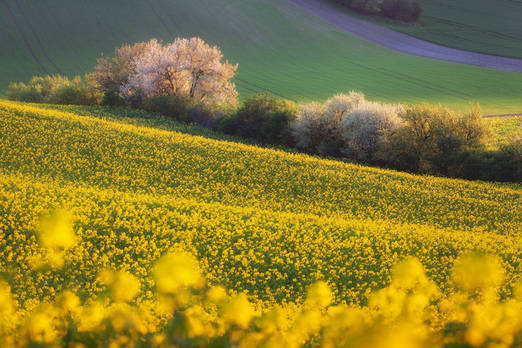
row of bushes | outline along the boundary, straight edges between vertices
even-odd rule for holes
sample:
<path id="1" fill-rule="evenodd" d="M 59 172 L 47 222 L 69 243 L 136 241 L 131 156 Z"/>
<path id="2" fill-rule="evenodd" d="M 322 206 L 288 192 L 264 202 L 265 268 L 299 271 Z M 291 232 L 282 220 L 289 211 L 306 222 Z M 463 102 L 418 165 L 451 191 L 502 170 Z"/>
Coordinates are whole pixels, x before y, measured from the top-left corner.
<path id="1" fill-rule="evenodd" d="M 72 79 L 63 76 L 55 75 L 56 76 L 34 77 L 26 84 L 22 82 L 10 84 L 6 94 L 10 100 L 39 103 L 57 104 L 74 105 L 94 105 L 99 104 L 102 100 L 103 94 L 96 86 L 96 82 L 87 76 L 84 78 L 78 76 Z"/>
<path id="2" fill-rule="evenodd" d="M 375 15 L 379 15 L 396 20 L 407 22 L 416 22 L 420 17 L 422 10 L 418 0 L 335 0 L 339 3 L 361 13 Z"/>
<path id="3" fill-rule="evenodd" d="M 13 83 L 9 85 L 7 95 L 9 99 L 27 102 L 94 105 L 99 104 L 110 106 L 130 106 L 136 108 L 152 109 L 167 114 L 184 115 L 193 109 L 198 109 L 200 114 L 204 112 L 211 114 L 224 114 L 237 107 L 238 95 L 232 80 L 238 67 L 223 60 L 223 55 L 217 47 L 208 45 L 201 38 L 192 38 L 188 39 L 178 38 L 171 43 L 163 44 L 155 39 L 130 45 L 123 45 L 116 50 L 113 57 L 101 57 L 92 73 L 71 79 L 59 75 L 33 78 L 27 83 Z"/>
<path id="4" fill-rule="evenodd" d="M 522 164 L 520 139 L 497 151 L 485 151 L 485 145 L 490 132 L 478 109 L 473 107 L 468 113 L 458 114 L 441 106 L 420 105 L 408 107 L 368 101 L 362 93 L 335 96 L 324 103 L 312 103 L 300 105 L 265 94 L 252 97 L 237 108 L 237 93 L 231 79 L 238 67 L 224 62 L 220 50 L 204 43 L 200 38 L 179 39 L 168 45 L 163 45 L 155 40 L 130 46 L 124 45 L 116 50 L 114 57 L 101 57 L 93 73 L 72 79 L 59 76 L 35 77 L 27 83 L 12 83 L 6 94 L 12 100 L 43 103 L 124 106 L 128 106 L 162 114 L 186 123 L 194 123 L 229 134 L 254 140 L 260 143 L 296 148 L 311 154 L 342 158 L 355 162 L 387 167 L 410 172 L 499 181 L 522 181 Z"/>
<path id="5" fill-rule="evenodd" d="M 481 111 L 474 106 L 467 113 L 457 113 L 445 107 L 424 104 L 406 107 L 389 104 L 367 101 L 362 93 L 351 92 L 347 95 L 338 95 L 321 104 L 317 103 L 297 105 L 291 101 L 281 100 L 268 95 L 259 95 L 247 100 L 236 113 L 219 119 L 216 124 L 218 130 L 233 135 L 250 138 L 262 143 L 295 147 L 302 151 L 323 156 L 344 158 L 353 162 L 382 166 L 409 172 L 494 181 L 522 182 L 522 141 L 520 136 L 498 150 L 486 150 L 486 144 L 491 135 L 489 124 L 481 117 Z"/>
<path id="6" fill-rule="evenodd" d="M 252 139 L 259 143 L 296 148 L 307 153 L 331 157 L 344 158 L 353 162 L 381 166 L 409 172 L 494 181 L 522 182 L 522 140 L 521 136 L 498 150 L 486 150 L 485 145 L 490 135 L 487 123 L 482 119 L 480 110 L 473 108 L 467 113 L 459 114 L 441 106 L 419 105 L 409 107 L 366 101 L 364 94 L 352 92 L 347 95 L 338 95 L 321 104 L 313 103 L 298 105 L 292 101 L 279 99 L 267 94 L 258 95 L 246 100 L 238 110 L 226 115 L 216 114 L 190 98 L 181 96 L 160 96 L 144 99 L 133 106 L 159 113 L 185 123 L 194 123 L 232 135 Z M 45 103 L 93 105 L 108 101 L 92 83 L 78 77 L 71 80 L 57 76 L 49 77 L 34 77 L 28 84 L 20 83 L 10 85 L 8 93 L 10 99 Z M 112 105 L 126 105 L 122 98 L 116 95 L 110 101 Z"/>

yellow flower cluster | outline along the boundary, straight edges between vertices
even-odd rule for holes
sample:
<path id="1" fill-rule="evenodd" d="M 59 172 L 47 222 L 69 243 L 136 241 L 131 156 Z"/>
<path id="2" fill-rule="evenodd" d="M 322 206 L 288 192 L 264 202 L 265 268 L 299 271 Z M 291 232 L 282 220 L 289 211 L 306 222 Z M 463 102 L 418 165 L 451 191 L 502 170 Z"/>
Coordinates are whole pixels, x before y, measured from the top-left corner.
<path id="1" fill-rule="evenodd" d="M 497 277 L 503 270 L 496 259 L 478 254 L 467 255 L 458 259 L 453 268 L 454 289 L 445 296 L 426 275 L 422 264 L 415 258 L 408 258 L 398 263 L 392 270 L 392 280 L 388 286 L 369 295 L 367 306 L 332 304 L 332 293 L 327 282 L 316 282 L 309 287 L 304 303 L 273 304 L 269 306 L 254 305 L 244 293 L 228 295 L 225 289 L 206 285 L 193 256 L 185 252 L 167 254 L 155 262 L 153 279 L 156 291 L 152 300 L 134 300 L 139 288 L 139 281 L 128 272 L 101 271 L 99 277 L 107 287 L 107 293 L 82 300 L 69 290 L 57 295 L 54 301 L 39 304 L 31 311 L 16 309 L 8 284 L 0 283 L 0 331 L 0 344 L 15 347 L 101 346 L 116 347 L 202 347 L 223 346 L 246 347 L 298 347 L 311 345 L 325 348 L 347 346 L 359 348 L 412 348 L 458 346 L 481 347 L 518 347 L 522 342 L 522 300 L 519 296 L 499 301 L 498 292 L 500 284 Z M 480 276 L 486 281 L 470 284 L 461 278 L 464 270 L 480 268 L 487 265 Z M 522 292 L 522 283 L 517 285 L 516 293 Z"/>
<path id="2" fill-rule="evenodd" d="M 357 347 L 404 347 L 435 346 L 453 342 L 477 346 L 508 347 L 520 344 L 520 306 L 522 287 L 521 185 L 483 183 L 411 175 L 250 146 L 217 138 L 215 134 L 135 111 L 82 107 L 36 106 L 0 101 L 0 277 L 0 337 L 5 337 L 0 346 L 15 344 L 131 346 L 140 341 L 144 346 L 233 345 L 246 347 L 312 344 L 327 347 L 350 345 Z M 458 258 L 471 250 L 496 256 L 492 258 L 473 254 Z"/>
<path id="3" fill-rule="evenodd" d="M 418 176 L 322 159 L 186 134 L 190 131 L 169 120 L 145 118 L 138 112 L 132 119 L 132 111 L 124 111 L 121 116 L 100 108 L 48 107 L 0 101 L 2 148 L 1 159 L 2 169 L 43 179 L 51 178 L 63 183 L 81 184 L 97 188 L 140 194 L 166 195 L 207 202 L 219 202 L 229 205 L 321 216 L 378 220 L 428 225 L 434 227 L 513 234 L 520 228 L 521 218 L 517 210 L 521 206 L 520 186 L 490 184 L 440 178 Z M 206 133 L 194 129 L 192 133 Z"/>
<path id="4" fill-rule="evenodd" d="M 152 268 L 152 261 L 174 250 L 186 250 L 196 255 L 201 268 L 211 283 L 223 285 L 232 290 L 243 291 L 265 302 L 302 301 L 309 285 L 318 280 L 324 280 L 333 285 L 333 299 L 349 303 L 364 303 L 368 293 L 389 283 L 391 266 L 405 256 L 416 255 L 425 265 L 431 278 L 444 290 L 450 285 L 448 279 L 455 257 L 469 250 L 477 250 L 496 255 L 510 276 L 501 290 L 503 295 L 510 295 L 514 283 L 522 278 L 522 254 L 520 237 L 493 233 L 447 230 L 411 224 L 399 224 L 382 221 L 331 218 L 228 206 L 218 203 L 204 203 L 166 196 L 140 195 L 69 185 L 33 182 L 28 176 L 0 175 L 0 195 L 7 200 L 0 203 L 2 234 L 0 241 L 1 270 L 11 275 L 10 283 L 21 302 L 33 299 L 50 300 L 59 292 L 69 288 L 80 289 L 88 295 L 100 293 L 107 282 L 97 275 L 100 270 L 113 269 L 129 272 L 138 278 L 145 293 L 153 287 L 150 277 L 157 273 L 176 272 L 177 280 L 173 283 L 166 282 L 161 287 L 175 291 L 179 281 L 192 276 L 175 270 L 182 267 L 197 269 L 195 265 L 184 265 L 175 260 L 165 260 L 165 265 Z M 39 218 L 31 218 L 30 214 L 47 214 L 54 207 L 65 205 L 70 207 L 79 241 L 64 257 L 67 273 L 48 267 L 43 274 L 34 272 L 35 259 L 46 259 L 49 252 L 38 244 Z M 9 271 L 16 266 L 22 270 L 14 272 Z"/>

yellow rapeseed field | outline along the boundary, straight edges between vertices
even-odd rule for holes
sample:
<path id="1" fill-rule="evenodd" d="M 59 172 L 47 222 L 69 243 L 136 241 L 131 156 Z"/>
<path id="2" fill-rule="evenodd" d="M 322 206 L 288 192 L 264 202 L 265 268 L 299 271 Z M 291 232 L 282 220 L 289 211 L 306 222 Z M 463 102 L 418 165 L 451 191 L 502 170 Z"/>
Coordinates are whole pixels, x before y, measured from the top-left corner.
<path id="1" fill-rule="evenodd" d="M 522 344 L 522 186 L 514 184 L 493 184 L 406 174 L 247 145 L 206 131 L 136 111 L 81 107 L 39 106 L 0 101 L 0 280 L 0 345 L 89 346 L 261 346 L 302 345 L 370 347 L 412 347 L 441 346 L 455 342 L 474 347 L 508 347 Z"/>

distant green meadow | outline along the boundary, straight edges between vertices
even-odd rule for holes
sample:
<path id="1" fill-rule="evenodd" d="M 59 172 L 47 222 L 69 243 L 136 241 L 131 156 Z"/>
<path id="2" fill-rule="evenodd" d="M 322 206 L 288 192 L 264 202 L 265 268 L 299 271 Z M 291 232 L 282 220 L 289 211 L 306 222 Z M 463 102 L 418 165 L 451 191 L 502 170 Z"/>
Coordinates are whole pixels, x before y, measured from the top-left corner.
<path id="1" fill-rule="evenodd" d="M 488 119 L 491 125 L 494 137 L 492 137 L 488 147 L 492 149 L 496 149 L 503 145 L 508 143 L 514 138 L 522 135 L 522 117 L 501 117 L 497 118 L 492 118 Z"/>
<path id="2" fill-rule="evenodd" d="M 445 46 L 475 52 L 493 55 L 517 58 L 522 58 L 522 27 L 521 23 L 522 9 L 522 2 L 515 0 L 461 0 L 457 1 L 451 0 L 418 0 L 422 8 L 421 17 L 418 24 L 403 24 L 390 19 L 378 16 L 367 16 L 356 12 L 346 7 L 338 6 L 339 10 L 344 11 L 355 17 L 373 22 L 418 38 Z M 330 1 L 332 6 L 337 6 L 333 0 L 322 0 L 326 2 Z"/>
<path id="3" fill-rule="evenodd" d="M 393 28 L 419 38 L 451 47 L 494 55 L 522 58 L 522 1 L 510 0 L 461 0 L 457 1 L 449 0 L 420 0 L 423 10 L 420 26 L 393 26 Z"/>
<path id="4" fill-rule="evenodd" d="M 176 36 L 199 36 L 210 43 L 220 46 L 230 62 L 239 63 L 237 85 L 242 98 L 261 92 L 271 92 L 281 97 L 302 101 L 317 99 L 322 100 L 334 94 L 355 89 L 363 92 L 371 99 L 409 104 L 421 102 L 442 103 L 457 109 L 464 109 L 471 103 L 480 103 L 485 114 L 522 112 L 522 74 L 437 61 L 398 53 L 352 36 L 282 0 L 122 0 L 81 2 L 60 0 L 36 1 L 25 0 L 6 0 L 0 4 L 0 90 L 5 89 L 10 81 L 26 80 L 35 75 L 60 72 L 70 76 L 91 71 L 101 53 L 108 55 L 123 42 L 132 43 L 156 38 L 167 41 Z"/>

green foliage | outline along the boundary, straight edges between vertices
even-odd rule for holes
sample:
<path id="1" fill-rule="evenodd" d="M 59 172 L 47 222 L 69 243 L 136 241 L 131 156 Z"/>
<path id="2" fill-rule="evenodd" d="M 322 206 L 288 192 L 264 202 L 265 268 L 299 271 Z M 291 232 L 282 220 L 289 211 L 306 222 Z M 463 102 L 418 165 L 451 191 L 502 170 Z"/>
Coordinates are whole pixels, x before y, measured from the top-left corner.
<path id="1" fill-rule="evenodd" d="M 55 91 L 68 84 L 69 80 L 65 77 L 57 75 L 52 76 L 48 75 L 43 77 L 37 76 L 34 77 L 26 84 L 22 82 L 18 83 L 12 83 L 10 84 L 6 93 L 9 99 L 19 101 L 41 103 L 49 102 L 51 98 L 56 92 Z"/>
<path id="2" fill-rule="evenodd" d="M 84 79 L 78 76 L 71 80 L 66 77 L 58 75 L 51 76 L 49 75 L 43 77 L 35 76 L 27 84 L 23 83 L 13 83 L 9 85 L 7 92 L 7 96 L 10 100 L 39 103 L 49 103 L 69 105 L 75 104 L 78 105 L 93 105 L 98 104 L 101 100 L 102 96 L 97 90 L 95 81 L 87 77 Z"/>
<path id="3" fill-rule="evenodd" d="M 158 97 L 147 98 L 143 103 L 142 108 L 147 111 L 155 112 L 182 122 L 190 122 L 190 112 L 195 106 L 193 102 L 188 97 L 178 96 L 160 96 Z"/>
<path id="4" fill-rule="evenodd" d="M 94 81 L 87 78 L 85 80 L 80 77 L 75 77 L 71 82 L 65 84 L 56 90 L 55 94 L 51 98 L 51 103 L 69 105 L 98 105 L 102 99 L 101 94 L 98 90 Z"/>
<path id="5" fill-rule="evenodd" d="M 145 110 L 157 113 L 184 123 L 194 123 L 207 128 L 213 128 L 217 118 L 219 117 L 219 111 L 212 108 L 212 107 L 199 104 L 188 96 L 158 96 L 158 97 L 145 98 L 139 107 Z"/>
<path id="6" fill-rule="evenodd" d="M 101 105 L 114 107 L 117 106 L 124 106 L 125 104 L 124 100 L 120 96 L 118 92 L 114 90 L 108 90 L 104 92 L 103 97 L 101 103 Z"/>
<path id="7" fill-rule="evenodd" d="M 469 179 L 489 181 L 522 182 L 522 143 L 521 138 L 516 138 L 509 144 L 503 145 L 500 150 L 482 151 L 463 151 L 451 156 L 445 164 L 447 174 L 451 176 L 462 177 Z"/>
<path id="8" fill-rule="evenodd" d="M 293 145 L 294 143 L 290 130 L 290 126 L 295 119 L 298 110 L 297 105 L 293 102 L 288 100 L 278 99 L 269 94 L 260 94 L 246 100 L 241 108 L 235 113 L 220 120 L 218 128 L 226 133 L 238 136 L 254 139 L 257 141 L 268 144 L 285 145 Z"/>
<path id="9" fill-rule="evenodd" d="M 383 144 L 379 158 L 391 166 L 398 169 L 423 173 L 441 172 L 446 165 L 441 165 L 451 156 L 462 151 L 482 149 L 486 142 L 490 133 L 489 125 L 481 116 L 481 111 L 474 107 L 466 114 L 457 113 L 445 107 L 423 104 L 409 107 L 401 116 L 403 120 L 403 126 L 387 139 Z"/>
<path id="10" fill-rule="evenodd" d="M 522 135 L 522 114 L 521 116 L 509 117 L 500 117 L 488 118 L 487 121 L 491 126 L 494 136 L 490 140 L 487 147 L 492 150 L 498 150 L 504 145 L 508 144 Z"/>

